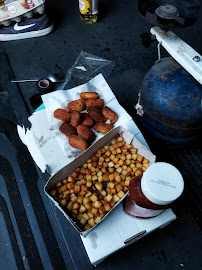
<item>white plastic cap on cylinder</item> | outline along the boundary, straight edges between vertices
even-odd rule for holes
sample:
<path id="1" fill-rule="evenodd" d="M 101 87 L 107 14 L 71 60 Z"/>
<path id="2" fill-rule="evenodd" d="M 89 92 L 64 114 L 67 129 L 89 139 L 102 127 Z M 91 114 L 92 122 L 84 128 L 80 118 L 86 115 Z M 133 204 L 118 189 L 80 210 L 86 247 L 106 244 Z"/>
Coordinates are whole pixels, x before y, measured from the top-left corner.
<path id="1" fill-rule="evenodd" d="M 143 173 L 143 176 L 141 180 L 141 188 L 143 193 L 148 200 L 155 204 L 162 205 L 166 205 L 171 203 L 177 199 L 182 194 L 184 187 L 184 183 L 183 178 L 181 174 L 177 168 L 172 165 L 168 163 L 162 162 L 158 162 L 153 164 Z"/>

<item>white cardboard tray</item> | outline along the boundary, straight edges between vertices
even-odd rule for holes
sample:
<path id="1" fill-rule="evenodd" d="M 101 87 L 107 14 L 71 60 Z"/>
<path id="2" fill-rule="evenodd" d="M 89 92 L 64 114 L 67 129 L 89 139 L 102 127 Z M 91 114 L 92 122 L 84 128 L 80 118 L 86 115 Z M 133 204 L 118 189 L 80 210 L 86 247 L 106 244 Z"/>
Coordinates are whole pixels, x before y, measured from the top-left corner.
<path id="1" fill-rule="evenodd" d="M 60 206 L 49 194 L 50 190 L 55 188 L 56 184 L 61 181 L 72 173 L 76 168 L 80 167 L 99 149 L 109 144 L 116 134 L 119 133 L 123 137 L 126 144 L 130 144 L 134 147 L 138 149 L 138 153 L 148 159 L 150 164 L 154 163 L 156 158 L 153 154 L 134 137 L 134 135 L 129 132 L 121 126 L 117 127 L 109 132 L 90 147 L 73 161 L 64 167 L 50 178 L 46 185 L 44 189 L 46 194 L 53 202 L 59 209 L 63 214 L 72 224 L 79 233 L 84 236 L 88 234 L 103 222 L 114 210 L 121 202 L 127 195 L 127 194 L 119 200 L 113 208 L 105 215 L 103 219 L 99 222 L 92 228 L 87 231 L 81 231 L 72 219 L 68 215 Z"/>

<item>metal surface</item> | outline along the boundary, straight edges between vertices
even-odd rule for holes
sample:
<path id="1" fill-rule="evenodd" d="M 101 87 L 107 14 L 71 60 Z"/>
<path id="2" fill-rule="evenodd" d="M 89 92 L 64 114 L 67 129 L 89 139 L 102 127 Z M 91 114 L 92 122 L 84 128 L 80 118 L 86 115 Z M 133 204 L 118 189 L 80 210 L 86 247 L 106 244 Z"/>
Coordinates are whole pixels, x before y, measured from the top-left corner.
<path id="1" fill-rule="evenodd" d="M 152 34 L 156 36 L 156 38 L 172 57 L 186 70 L 201 84 L 202 84 L 202 62 L 200 61 L 196 61 L 193 59 L 198 59 L 202 56 L 190 46 L 177 36 L 177 35 L 170 31 L 165 31 L 158 27 L 152 27 L 150 31 Z"/>
<path id="2" fill-rule="evenodd" d="M 46 79 L 50 80 L 51 82 L 58 83 L 64 82 L 64 78 L 65 79 L 63 75 L 61 74 L 51 74 L 49 75 L 48 75 Z M 32 82 L 38 82 L 42 80 L 43 79 L 38 79 L 35 78 L 31 79 L 15 79 L 10 81 L 13 83 L 17 83 Z"/>
<path id="3" fill-rule="evenodd" d="M 179 15 L 178 11 L 176 7 L 172 5 L 165 4 L 160 6 L 155 10 L 156 15 L 164 19 L 168 19 L 169 20 L 175 19 L 176 16 L 180 16 Z"/>
<path id="4" fill-rule="evenodd" d="M 157 46 L 158 56 L 158 60 L 154 63 L 159 63 L 160 62 L 162 58 L 161 57 L 161 46 L 162 42 L 159 42 Z"/>
<path id="5" fill-rule="evenodd" d="M 193 61 L 198 62 L 202 59 L 197 55 L 198 56 L 194 56 L 193 59 Z"/>
<path id="6" fill-rule="evenodd" d="M 182 28 L 187 27 L 193 24 L 197 21 L 199 15 L 200 3 L 198 0 L 180 0 L 176 1 L 172 0 L 138 0 L 138 8 L 140 13 L 144 18 L 147 21 L 151 23 L 156 26 L 157 25 L 166 28 L 178 27 Z"/>
<path id="7" fill-rule="evenodd" d="M 31 82 L 37 82 L 40 80 L 36 79 L 21 79 L 17 80 L 19 79 L 15 79 L 10 81 L 13 83 L 18 83 Z"/>

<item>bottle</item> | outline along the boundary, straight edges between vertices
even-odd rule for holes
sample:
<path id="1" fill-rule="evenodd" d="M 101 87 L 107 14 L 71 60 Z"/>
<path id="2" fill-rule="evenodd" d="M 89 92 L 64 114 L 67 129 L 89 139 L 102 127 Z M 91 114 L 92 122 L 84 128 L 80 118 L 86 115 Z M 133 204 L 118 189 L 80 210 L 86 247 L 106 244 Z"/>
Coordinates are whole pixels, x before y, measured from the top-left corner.
<path id="1" fill-rule="evenodd" d="M 139 175 L 131 180 L 129 187 L 129 195 L 126 199 L 123 206 L 124 211 L 128 214 L 140 218 L 149 218 L 157 216 L 162 213 L 163 210 L 169 208 L 172 203 L 182 194 L 184 187 L 184 183 L 183 178 L 180 172 L 173 165 L 163 162 L 158 162 L 151 165 L 144 173 Z"/>
<path id="2" fill-rule="evenodd" d="M 97 22 L 98 12 L 98 0 L 79 0 L 79 3 L 80 17 L 83 22 L 87 24 L 92 24 Z"/>

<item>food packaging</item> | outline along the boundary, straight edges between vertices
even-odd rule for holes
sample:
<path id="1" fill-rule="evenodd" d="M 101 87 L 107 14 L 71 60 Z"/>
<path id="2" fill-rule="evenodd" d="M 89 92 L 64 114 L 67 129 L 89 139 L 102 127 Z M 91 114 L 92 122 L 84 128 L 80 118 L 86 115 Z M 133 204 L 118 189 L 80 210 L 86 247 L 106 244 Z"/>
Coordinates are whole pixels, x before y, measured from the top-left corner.
<path id="1" fill-rule="evenodd" d="M 6 0 L 4 1 L 0 1 L 0 23 L 6 20 L 12 19 L 22 15 L 32 10 L 33 10 L 41 5 L 46 1 L 44 0 L 18 0 L 14 1 Z"/>
<path id="2" fill-rule="evenodd" d="M 27 147 L 35 162 L 42 172 L 48 171 L 52 175 L 71 162 L 75 160 L 78 156 L 82 154 L 81 150 L 74 148 L 70 146 L 66 137 L 58 130 L 63 121 L 60 121 L 53 116 L 54 111 L 59 108 L 66 109 L 67 103 L 80 98 L 80 93 L 88 91 L 89 92 L 96 91 L 99 95 L 101 99 L 104 99 L 105 105 L 117 113 L 118 119 L 114 124 L 114 128 L 122 126 L 136 136 L 140 142 L 149 148 L 142 134 L 130 115 L 126 111 L 119 103 L 102 74 L 99 74 L 88 82 L 68 90 L 58 90 L 42 96 L 45 108 L 32 114 L 28 119 L 31 125 L 30 129 L 25 128 L 18 125 L 17 127 L 19 135 L 22 141 Z M 105 134 L 94 131 L 96 138 L 92 143 L 94 143 L 104 136 Z"/>
<path id="3" fill-rule="evenodd" d="M 96 227 L 107 218 L 107 217 L 121 202 L 126 197 L 128 193 L 118 201 L 115 205 L 95 226 L 90 229 L 86 231 L 82 231 L 77 225 L 60 206 L 50 195 L 49 193 L 51 189 L 55 188 L 56 184 L 61 181 L 73 172 L 77 168 L 83 165 L 83 163 L 87 160 L 99 149 L 105 145 L 109 144 L 116 134 L 119 133 L 124 139 L 127 144 L 132 144 L 132 146 L 138 149 L 138 153 L 148 159 L 150 164 L 154 163 L 156 158 L 153 154 L 134 137 L 134 135 L 129 132 L 121 126 L 115 128 L 109 132 L 103 137 L 90 147 L 82 154 L 73 161 L 64 167 L 50 178 L 46 185 L 44 189 L 46 194 L 60 211 L 63 213 L 64 217 L 68 219 L 74 227 L 82 236 L 86 236 Z"/>

